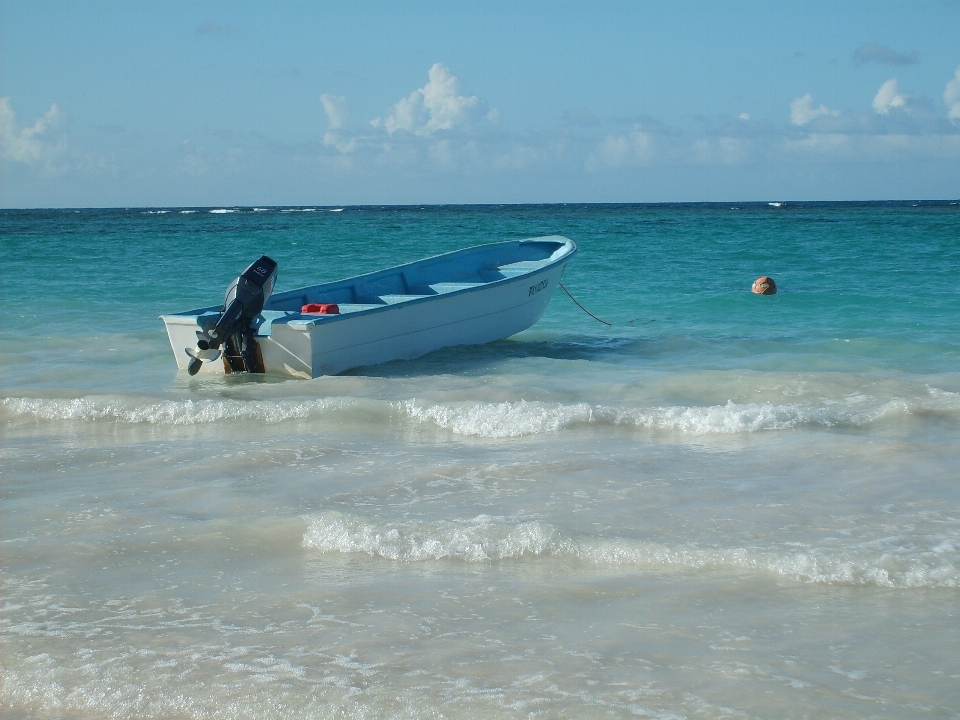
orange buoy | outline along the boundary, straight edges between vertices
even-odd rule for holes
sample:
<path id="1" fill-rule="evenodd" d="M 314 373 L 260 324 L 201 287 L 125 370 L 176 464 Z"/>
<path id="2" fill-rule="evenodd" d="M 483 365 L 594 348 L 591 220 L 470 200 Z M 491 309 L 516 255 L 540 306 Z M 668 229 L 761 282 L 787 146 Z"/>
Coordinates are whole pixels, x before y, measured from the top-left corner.
<path id="1" fill-rule="evenodd" d="M 777 290 L 776 284 L 773 279 L 767 276 L 762 276 L 754 281 L 752 288 L 752 292 L 756 294 L 767 295 L 771 295 L 776 294 Z"/>

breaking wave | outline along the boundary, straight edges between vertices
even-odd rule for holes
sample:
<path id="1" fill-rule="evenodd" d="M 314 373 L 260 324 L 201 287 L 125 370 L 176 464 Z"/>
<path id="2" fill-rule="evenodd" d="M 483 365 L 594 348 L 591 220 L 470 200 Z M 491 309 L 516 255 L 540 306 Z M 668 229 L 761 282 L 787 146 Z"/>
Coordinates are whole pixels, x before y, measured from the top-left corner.
<path id="1" fill-rule="evenodd" d="M 402 409 L 414 420 L 433 423 L 461 435 L 500 438 L 555 432 L 574 425 L 597 424 L 634 426 L 639 428 L 676 431 L 688 435 L 747 433 L 765 430 L 784 430 L 803 425 L 811 426 L 866 425 L 892 413 L 909 413 L 911 409 L 906 401 L 894 400 L 873 408 L 860 408 L 764 403 L 727 404 L 710 406 L 676 406 L 645 408 L 622 408 L 585 404 L 562 404 L 525 401 L 460 405 L 421 404 L 413 400 L 401 404 Z"/>
<path id="2" fill-rule="evenodd" d="M 234 420 L 256 420 L 268 423 L 276 423 L 357 405 L 355 400 L 343 398 L 321 399 L 306 401 L 245 401 L 224 399 L 214 400 L 165 400 L 149 401 L 92 397 L 70 399 L 7 398 L 1 403 L 4 410 L 18 416 L 32 416 L 38 419 L 56 421 L 86 421 L 105 420 L 119 422 L 165 425 L 192 425 Z"/>
<path id="3" fill-rule="evenodd" d="M 586 424 L 595 420 L 594 408 L 584 403 L 569 405 L 520 401 L 516 402 L 486 403 L 452 406 L 431 404 L 426 405 L 410 400 L 399 404 L 400 409 L 417 422 L 434 424 L 457 434 L 493 438 L 502 438 L 551 433 L 575 424 Z"/>
<path id="4" fill-rule="evenodd" d="M 303 536 L 303 546 L 325 553 L 363 554 L 398 561 L 454 560 L 473 563 L 553 556 L 615 567 L 656 570 L 681 569 L 729 569 L 770 573 L 800 582 L 863 585 L 899 588 L 960 586 L 960 536 L 949 541 L 939 537 L 924 544 L 904 542 L 902 538 L 875 540 L 845 547 L 795 548 L 703 547 L 694 544 L 670 545 L 620 538 L 568 537 L 547 523 L 481 515 L 470 520 L 390 522 L 332 511 L 304 517 L 308 527 Z"/>
<path id="5" fill-rule="evenodd" d="M 3 415 L 53 421 L 106 421 L 168 425 L 186 425 L 238 420 L 249 420 L 273 423 L 322 416 L 341 410 L 360 407 L 384 421 L 412 422 L 416 426 L 431 426 L 463 436 L 497 439 L 554 433 L 577 426 L 605 425 L 674 432 L 689 436 L 697 436 L 783 430 L 799 427 L 865 426 L 886 417 L 934 411 L 956 412 L 957 398 L 932 398 L 929 404 L 910 403 L 904 400 L 843 402 L 821 405 L 728 402 L 724 405 L 635 408 L 574 403 L 570 404 L 533 401 L 429 403 L 416 400 L 396 401 L 342 397 L 291 400 L 163 399 L 136 397 L 90 396 L 75 398 L 35 398 L 13 397 L 0 400 Z"/>

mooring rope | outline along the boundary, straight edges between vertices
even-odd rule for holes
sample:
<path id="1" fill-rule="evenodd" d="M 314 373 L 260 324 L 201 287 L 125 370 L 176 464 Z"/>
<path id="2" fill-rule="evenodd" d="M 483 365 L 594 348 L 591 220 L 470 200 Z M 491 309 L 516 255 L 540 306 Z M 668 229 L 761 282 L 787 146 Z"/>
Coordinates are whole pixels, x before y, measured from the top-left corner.
<path id="1" fill-rule="evenodd" d="M 572 301 L 582 310 L 588 315 L 596 320 L 601 323 L 607 326 L 611 326 L 613 324 L 601 319 L 589 311 L 581 305 L 567 289 L 561 282 L 559 285 Z"/>

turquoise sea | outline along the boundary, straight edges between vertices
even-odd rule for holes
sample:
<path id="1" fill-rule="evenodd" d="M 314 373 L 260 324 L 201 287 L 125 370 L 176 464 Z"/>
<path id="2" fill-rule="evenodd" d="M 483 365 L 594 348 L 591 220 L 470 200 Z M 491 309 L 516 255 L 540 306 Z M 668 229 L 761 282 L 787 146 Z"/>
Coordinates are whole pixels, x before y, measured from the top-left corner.
<path id="1" fill-rule="evenodd" d="M 0 210 L 0 504 L 0 714 L 5 718 L 799 718 L 959 718 L 960 698 L 960 206 L 956 202 L 726 204 Z M 221 302 L 228 283 L 262 253 L 280 262 L 278 291 L 378 269 L 471 245 L 551 234 L 566 235 L 581 247 L 562 282 L 606 326 L 587 316 L 558 289 L 541 323 L 510 339 L 310 380 L 179 373 L 159 315 Z M 753 296 L 750 284 L 762 274 L 777 280 L 777 296 Z"/>

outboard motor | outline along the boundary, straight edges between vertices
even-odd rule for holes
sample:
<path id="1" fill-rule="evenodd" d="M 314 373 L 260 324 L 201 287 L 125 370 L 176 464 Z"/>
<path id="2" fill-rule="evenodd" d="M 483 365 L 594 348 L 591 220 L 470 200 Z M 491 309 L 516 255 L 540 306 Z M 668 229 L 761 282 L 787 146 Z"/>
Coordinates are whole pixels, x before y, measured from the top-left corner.
<path id="1" fill-rule="evenodd" d="M 185 349 L 191 360 L 188 367 L 188 373 L 195 376 L 203 363 L 215 360 L 220 357 L 222 345 L 226 364 L 231 371 L 264 372 L 262 360 L 254 335 L 253 322 L 260 314 L 275 285 L 278 266 L 276 262 L 264 255 L 248 267 L 228 287 L 224 303 L 217 321 L 198 331 L 197 349 Z"/>

